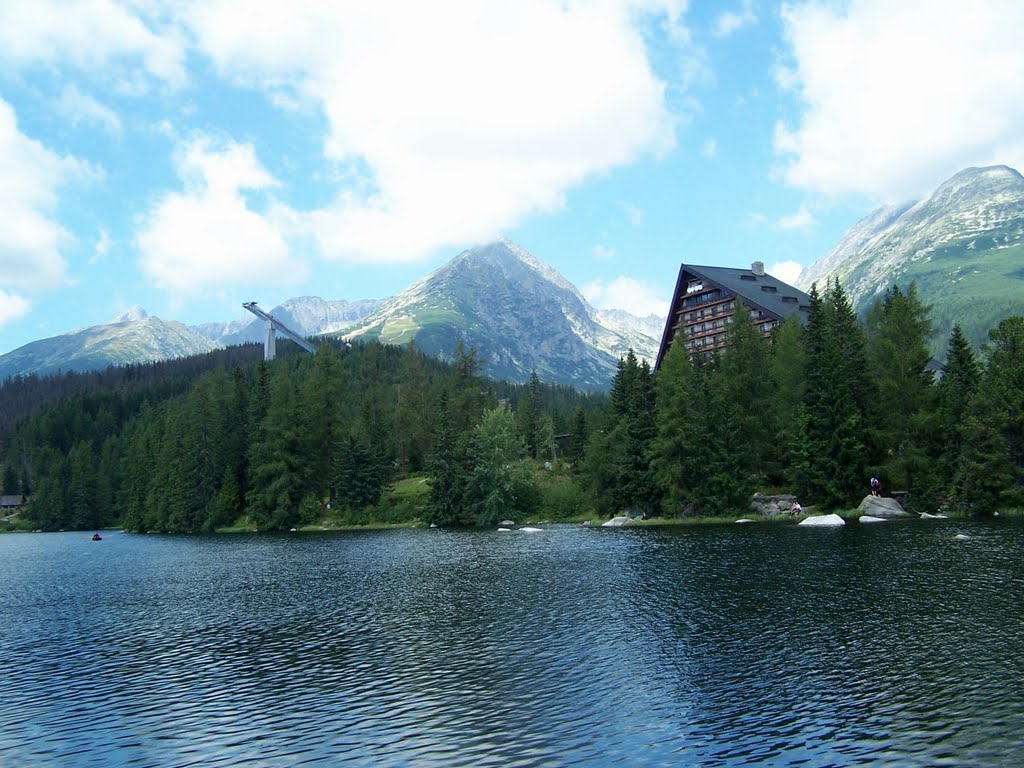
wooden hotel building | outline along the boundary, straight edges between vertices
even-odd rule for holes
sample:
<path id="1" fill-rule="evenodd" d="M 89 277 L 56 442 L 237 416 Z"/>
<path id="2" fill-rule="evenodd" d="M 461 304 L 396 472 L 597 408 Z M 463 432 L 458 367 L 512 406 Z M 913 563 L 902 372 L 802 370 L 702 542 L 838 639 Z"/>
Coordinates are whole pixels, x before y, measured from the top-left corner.
<path id="1" fill-rule="evenodd" d="M 762 262 L 754 262 L 750 269 L 681 265 L 669 314 L 663 334 L 655 368 L 659 367 L 668 349 L 682 328 L 686 329 L 687 344 L 691 355 L 698 353 L 709 354 L 724 347 L 727 329 L 734 317 L 736 299 L 749 311 L 750 322 L 755 323 L 764 337 L 769 339 L 776 325 L 795 313 L 806 323 L 810 300 L 807 294 L 765 273 Z"/>

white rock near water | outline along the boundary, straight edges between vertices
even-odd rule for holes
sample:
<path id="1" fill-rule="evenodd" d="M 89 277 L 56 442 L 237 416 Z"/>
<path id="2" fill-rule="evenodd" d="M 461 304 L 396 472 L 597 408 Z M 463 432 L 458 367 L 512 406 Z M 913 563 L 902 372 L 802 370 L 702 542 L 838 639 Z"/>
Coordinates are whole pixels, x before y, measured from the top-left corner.
<path id="1" fill-rule="evenodd" d="M 798 524 L 800 526 L 823 527 L 837 527 L 845 525 L 845 521 L 838 514 L 831 514 L 827 515 L 819 515 L 807 517 Z"/>
<path id="2" fill-rule="evenodd" d="M 626 516 L 617 516 L 601 524 L 604 527 L 621 527 L 630 523 L 631 523 L 632 519 Z"/>
<path id="3" fill-rule="evenodd" d="M 881 518 L 868 515 L 863 515 L 859 517 L 859 523 L 880 523 L 888 521 L 886 518 Z"/>

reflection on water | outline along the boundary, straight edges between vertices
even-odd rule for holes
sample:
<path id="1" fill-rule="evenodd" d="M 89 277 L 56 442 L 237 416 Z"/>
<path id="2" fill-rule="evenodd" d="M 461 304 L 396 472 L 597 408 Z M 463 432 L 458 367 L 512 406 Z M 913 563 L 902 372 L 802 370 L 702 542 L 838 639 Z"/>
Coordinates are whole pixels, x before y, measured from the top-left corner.
<path id="1" fill-rule="evenodd" d="M 559 526 L 535 534 L 436 530 L 278 536 L 162 537 L 112 533 L 96 544 L 85 533 L 0 536 L 0 574 L 6 595 L 0 619 L 0 764 L 38 766 L 555 765 L 1019 765 L 1024 758 L 1024 524 L 915 521 L 821 531 L 770 525 L 608 531 Z M 961 530 L 973 535 L 969 543 L 951 540 Z"/>

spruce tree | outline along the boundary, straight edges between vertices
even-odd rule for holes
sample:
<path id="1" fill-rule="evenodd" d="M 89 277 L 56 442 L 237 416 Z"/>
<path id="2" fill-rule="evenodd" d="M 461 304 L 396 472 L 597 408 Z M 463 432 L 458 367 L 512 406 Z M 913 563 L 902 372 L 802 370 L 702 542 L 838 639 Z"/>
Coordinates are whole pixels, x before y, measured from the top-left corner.
<path id="1" fill-rule="evenodd" d="M 517 412 L 520 431 L 525 441 L 527 453 L 530 457 L 536 459 L 540 457 L 541 436 L 542 402 L 539 379 L 536 370 L 532 370 L 525 399 Z"/>
<path id="2" fill-rule="evenodd" d="M 726 419 L 738 432 L 740 439 L 735 447 L 737 472 L 734 482 L 746 492 L 752 492 L 755 486 L 763 483 L 769 474 L 775 470 L 775 442 L 776 430 L 773 403 L 774 393 L 769 368 L 769 346 L 749 317 L 749 310 L 738 301 L 734 305 L 734 316 L 726 335 L 727 345 L 719 365 L 719 371 L 713 386 L 720 387 L 728 404 Z"/>
<path id="3" fill-rule="evenodd" d="M 942 377 L 937 385 L 938 397 L 939 430 L 942 438 L 942 450 L 939 468 L 948 491 L 952 483 L 959 464 L 964 442 L 965 418 L 978 389 L 981 377 L 980 367 L 974 352 L 962 331 L 958 322 L 953 328 L 948 343 L 946 360 Z M 953 495 L 958 496 L 959 492 L 953 488 Z"/>
<path id="4" fill-rule="evenodd" d="M 703 468 L 698 426 L 702 396 L 699 373 L 692 364 L 686 349 L 684 330 L 668 350 L 655 377 L 657 428 L 650 447 L 650 457 L 655 479 L 662 496 L 662 509 L 666 515 L 679 517 L 695 500 L 694 491 Z"/>
<path id="5" fill-rule="evenodd" d="M 935 471 L 935 461 L 940 450 L 935 414 L 935 393 L 932 374 L 928 366 L 930 361 L 929 342 L 931 334 L 930 307 L 918 299 L 916 285 L 912 284 L 906 294 L 894 285 L 872 308 L 867 322 L 868 354 L 875 395 L 871 423 L 876 453 L 881 459 L 881 471 L 894 486 L 906 490 L 911 504 L 922 510 L 935 507 L 937 502 L 938 475 Z"/>
<path id="6" fill-rule="evenodd" d="M 455 525 L 462 521 L 464 469 L 457 455 L 456 440 L 449 408 L 449 399 L 447 390 L 442 390 L 438 399 L 435 438 L 431 453 L 429 468 L 430 474 L 430 492 L 427 513 L 430 522 L 437 525 Z"/>
<path id="7" fill-rule="evenodd" d="M 865 429 L 870 401 L 870 388 L 863 331 L 857 321 L 847 297 L 837 280 L 822 297 L 812 285 L 809 316 L 804 338 L 807 361 L 807 380 L 801 434 L 798 438 L 801 460 L 797 474 L 799 495 L 826 509 L 834 509 L 853 504 L 865 488 L 864 472 L 866 464 Z"/>

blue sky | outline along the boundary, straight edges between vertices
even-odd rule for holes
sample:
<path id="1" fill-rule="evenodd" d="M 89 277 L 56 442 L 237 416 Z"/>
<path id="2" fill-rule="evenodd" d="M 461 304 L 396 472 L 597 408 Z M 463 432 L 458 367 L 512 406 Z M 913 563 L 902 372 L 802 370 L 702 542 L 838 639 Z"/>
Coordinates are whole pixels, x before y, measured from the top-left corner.
<path id="1" fill-rule="evenodd" d="M 133 306 L 186 323 L 239 319 L 242 301 L 256 299 L 267 309 L 294 295 L 353 300 L 393 295 L 464 249 L 504 234 L 563 273 L 598 307 L 621 307 L 637 313 L 664 312 L 680 262 L 741 267 L 757 259 L 785 280 L 826 253 L 851 224 L 881 204 L 919 198 L 965 166 L 999 163 L 1024 167 L 1024 5 L 1018 1 L 858 0 L 775 3 L 756 0 L 550 0 L 320 1 L 0 0 L 0 341 L 0 354 L 34 340 L 109 320 Z"/>

